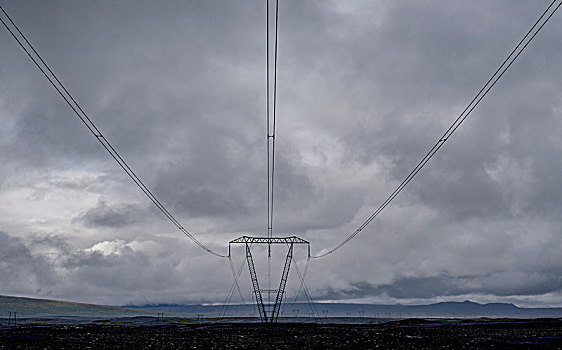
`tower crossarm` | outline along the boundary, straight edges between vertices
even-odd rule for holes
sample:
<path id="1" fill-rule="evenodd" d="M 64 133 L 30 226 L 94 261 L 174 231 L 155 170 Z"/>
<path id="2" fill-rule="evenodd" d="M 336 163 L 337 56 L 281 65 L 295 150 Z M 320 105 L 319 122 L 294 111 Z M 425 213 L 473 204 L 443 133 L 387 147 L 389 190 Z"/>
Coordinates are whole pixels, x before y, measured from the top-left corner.
<path id="1" fill-rule="evenodd" d="M 309 244 L 309 242 L 301 238 L 296 236 L 280 237 L 259 237 L 247 236 L 243 236 L 229 242 L 229 244 Z"/>
<path id="2" fill-rule="evenodd" d="M 310 257 L 310 243 L 302 238 L 296 236 L 276 237 L 264 237 L 248 236 L 244 235 L 229 242 L 229 249 L 228 256 L 230 256 L 232 244 L 248 244 L 252 245 L 257 244 L 266 244 L 270 246 L 272 244 L 283 244 L 287 245 L 298 244 L 303 244 L 307 245 L 308 253 L 308 257 Z"/>

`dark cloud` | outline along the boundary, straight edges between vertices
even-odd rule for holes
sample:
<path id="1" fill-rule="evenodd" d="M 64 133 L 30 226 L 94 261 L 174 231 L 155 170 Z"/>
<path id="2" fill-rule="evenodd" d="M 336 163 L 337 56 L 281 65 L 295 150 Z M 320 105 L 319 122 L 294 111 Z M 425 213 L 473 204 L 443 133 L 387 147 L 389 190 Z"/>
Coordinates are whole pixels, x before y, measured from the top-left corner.
<path id="1" fill-rule="evenodd" d="M 558 273 L 544 274 L 517 272 L 507 272 L 503 273 L 494 273 L 478 275 L 452 276 L 445 274 L 427 277 L 408 277 L 400 278 L 389 284 L 374 285 L 367 282 L 354 282 L 348 288 L 340 290 L 330 290 L 322 297 L 328 299 L 351 299 L 386 296 L 397 299 L 430 299 L 438 297 L 455 297 L 469 295 L 475 295 L 516 296 L 534 296 L 558 292 L 562 289 L 562 279 Z"/>
<path id="2" fill-rule="evenodd" d="M 61 278 L 56 272 L 49 260 L 42 256 L 35 256 L 23 241 L 16 237 L 11 236 L 0 230 L 0 279 L 2 282 L 2 294 L 29 295 L 50 295 L 52 291 L 61 280 Z"/>
<path id="3" fill-rule="evenodd" d="M 354 231 L 386 198 L 453 121 L 547 5 L 524 1 L 419 1 L 412 3 L 357 1 L 284 1 L 280 5 L 275 197 L 275 232 L 300 234 L 311 241 L 313 253 L 330 249 Z M 198 239 L 219 250 L 226 250 L 226 242 L 242 234 L 264 234 L 266 228 L 265 37 L 264 2 L 80 2 L 60 0 L 52 2 L 4 1 L 3 5 L 117 150 L 153 192 Z M 554 247 L 559 243 L 562 191 L 557 176 L 562 170 L 558 155 L 562 152 L 562 73 L 555 63 L 562 53 L 559 37 L 561 23 L 557 14 L 486 98 L 432 160 L 381 215 L 340 252 L 310 263 L 309 286 L 314 295 L 336 298 L 436 298 L 468 294 L 504 297 L 534 295 L 545 304 L 562 302 L 557 273 L 562 262 Z M 39 289 L 72 299 L 157 302 L 185 300 L 224 300 L 218 291 L 228 278 L 224 267 L 175 231 L 117 166 L 21 52 L 5 30 L 0 30 L 0 164 L 0 222 L 7 245 L 21 251 L 20 258 L 3 254 L 2 266 L 22 265 L 18 276 L 37 280 L 36 287 L 1 287 L 0 292 L 39 295 Z M 68 275 L 38 272 L 41 264 L 46 269 L 63 269 Z M 136 276 L 146 276 L 144 284 Z"/>
<path id="4" fill-rule="evenodd" d="M 45 248 L 49 253 L 52 249 L 56 252 L 69 252 L 73 249 L 68 243 L 66 239 L 62 235 L 50 234 L 46 235 L 36 234 L 28 244 L 31 249 L 34 250 Z"/>
<path id="5" fill-rule="evenodd" d="M 116 228 L 141 222 L 146 219 L 147 211 L 145 207 L 141 207 L 137 205 L 120 205 L 110 206 L 105 199 L 100 199 L 97 204 L 97 206 L 77 216 L 72 219 L 73 222 L 82 223 L 87 226 L 94 227 L 99 227 Z"/>

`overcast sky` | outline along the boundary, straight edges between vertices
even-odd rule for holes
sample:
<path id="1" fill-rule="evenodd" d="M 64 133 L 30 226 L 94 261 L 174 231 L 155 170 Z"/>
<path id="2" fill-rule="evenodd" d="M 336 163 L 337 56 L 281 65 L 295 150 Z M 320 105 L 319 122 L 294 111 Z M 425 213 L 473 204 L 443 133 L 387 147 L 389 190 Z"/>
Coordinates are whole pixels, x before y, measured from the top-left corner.
<path id="1" fill-rule="evenodd" d="M 380 205 L 454 120 L 551 1 L 505 0 L 443 1 L 282 1 L 279 7 L 278 99 L 274 234 L 296 234 L 310 241 L 313 255 L 334 247 L 352 232 Z M 265 1 L 40 1 L 1 0 L 3 6 L 109 140 L 170 211 L 201 241 L 219 253 L 227 253 L 228 241 L 244 234 L 264 236 L 267 224 L 265 37 Z M 513 302 L 521 306 L 562 306 L 562 159 L 562 13 L 558 13 L 430 163 L 377 219 L 340 251 L 309 263 L 306 280 L 314 300 L 386 303 L 425 303 L 444 301 Z M 233 279 L 228 260 L 211 256 L 183 236 L 148 200 L 103 149 L 2 27 L 0 42 L 0 294 L 111 304 L 224 302 Z M 273 280 L 277 281 L 286 249 L 273 250 Z M 253 253 L 265 286 L 266 255 L 256 247 Z M 298 274 L 292 269 L 286 300 L 294 300 L 298 287 Z M 251 283 L 244 265 L 240 285 L 245 300 L 250 300 Z M 295 250 L 298 270 L 305 272 L 306 250 Z M 232 256 L 236 270 L 244 260 L 244 251 L 237 247 Z"/>

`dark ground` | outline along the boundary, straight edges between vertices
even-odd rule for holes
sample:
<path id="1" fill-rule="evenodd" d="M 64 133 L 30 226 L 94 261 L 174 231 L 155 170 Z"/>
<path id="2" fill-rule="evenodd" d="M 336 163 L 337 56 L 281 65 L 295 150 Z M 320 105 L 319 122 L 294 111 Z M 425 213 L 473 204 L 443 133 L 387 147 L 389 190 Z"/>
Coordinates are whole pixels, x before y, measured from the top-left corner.
<path id="1" fill-rule="evenodd" d="M 153 348 L 160 349 L 234 349 L 238 348 L 259 349 L 370 349 L 374 348 L 451 349 L 470 349 L 477 348 L 500 349 L 514 349 L 545 348 L 562 349 L 562 319 L 514 320 L 431 320 L 412 319 L 379 324 L 296 324 L 286 323 L 268 327 L 260 324 L 242 323 L 167 325 L 154 326 L 87 324 L 65 325 L 21 325 L 16 328 L 0 327 L 0 349 L 42 349 L 46 348 L 65 349 L 105 349 L 110 348 L 143 349 Z"/>

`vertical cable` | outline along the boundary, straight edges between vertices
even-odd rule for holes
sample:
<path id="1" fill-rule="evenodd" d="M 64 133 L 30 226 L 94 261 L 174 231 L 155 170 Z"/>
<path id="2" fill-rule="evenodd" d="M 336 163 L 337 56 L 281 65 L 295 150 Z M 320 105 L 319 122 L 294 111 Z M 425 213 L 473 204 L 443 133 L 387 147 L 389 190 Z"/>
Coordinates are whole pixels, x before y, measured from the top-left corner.
<path id="1" fill-rule="evenodd" d="M 269 88 L 270 90 L 269 55 L 269 0 L 266 0 L 266 96 L 266 120 L 267 118 L 266 124 L 267 132 L 266 136 L 267 146 L 267 232 L 268 238 L 270 235 L 270 207 L 271 197 L 270 199 L 271 192 L 270 185 L 271 187 L 270 178 L 270 95 Z"/>
<path id="2" fill-rule="evenodd" d="M 269 0 L 266 0 L 266 76 L 266 80 L 267 86 L 266 90 L 267 96 L 267 139 L 266 137 L 267 143 L 267 237 L 271 239 L 271 205 L 271 184 L 272 186 L 270 170 L 270 140 L 271 136 L 270 129 L 270 90 L 269 51 Z M 271 246 L 269 243 L 268 248 L 268 262 L 267 271 L 268 275 L 267 288 L 269 291 L 271 283 Z M 270 295 L 268 292 L 268 304 L 270 301 Z"/>
<path id="3" fill-rule="evenodd" d="M 274 202 L 274 185 L 275 163 L 275 151 L 276 125 L 277 85 L 277 73 L 278 51 L 278 16 L 279 0 L 276 0 L 275 37 L 274 65 L 274 71 L 273 94 L 273 121 L 272 144 L 272 157 L 271 164 L 272 162 L 271 179 L 271 210 L 270 219 L 271 235 L 273 231 L 273 224 Z"/>

